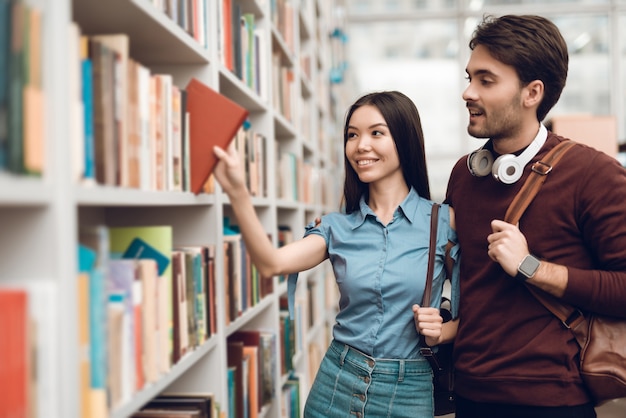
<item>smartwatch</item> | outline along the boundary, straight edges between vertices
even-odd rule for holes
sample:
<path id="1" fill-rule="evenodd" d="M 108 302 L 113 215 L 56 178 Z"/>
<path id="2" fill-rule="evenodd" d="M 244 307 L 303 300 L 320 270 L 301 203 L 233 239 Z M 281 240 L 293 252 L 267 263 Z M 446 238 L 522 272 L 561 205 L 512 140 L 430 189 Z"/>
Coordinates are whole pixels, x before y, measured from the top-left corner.
<path id="1" fill-rule="evenodd" d="M 530 254 L 528 254 L 522 261 L 519 265 L 517 270 L 518 272 L 515 278 L 521 281 L 525 281 L 533 277 L 538 269 L 540 265 L 541 261 L 536 257 Z"/>

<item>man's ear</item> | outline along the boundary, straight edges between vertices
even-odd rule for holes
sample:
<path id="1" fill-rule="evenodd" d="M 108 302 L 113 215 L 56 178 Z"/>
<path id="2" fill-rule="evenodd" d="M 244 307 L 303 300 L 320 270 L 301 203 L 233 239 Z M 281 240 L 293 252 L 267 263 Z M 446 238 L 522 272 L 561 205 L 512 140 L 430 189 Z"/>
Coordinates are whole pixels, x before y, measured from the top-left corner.
<path id="1" fill-rule="evenodd" d="M 538 107 L 541 102 L 544 96 L 544 83 L 540 80 L 534 80 L 529 83 L 524 89 L 524 93 L 525 95 L 523 99 L 524 105 L 528 107 Z"/>

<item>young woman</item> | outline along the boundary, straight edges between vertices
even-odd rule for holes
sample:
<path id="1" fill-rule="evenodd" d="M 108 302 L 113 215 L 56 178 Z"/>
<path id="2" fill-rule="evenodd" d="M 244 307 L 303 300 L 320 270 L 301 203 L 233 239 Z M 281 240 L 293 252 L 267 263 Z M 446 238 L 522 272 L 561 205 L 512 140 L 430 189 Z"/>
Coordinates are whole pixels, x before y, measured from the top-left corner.
<path id="1" fill-rule="evenodd" d="M 401 417 L 433 417 L 432 372 L 429 363 L 420 354 L 419 331 L 425 335 L 432 346 L 454 334 L 456 322 L 443 326 L 438 307 L 420 307 L 424 289 L 429 245 L 431 203 L 420 117 L 414 103 L 400 91 L 369 93 L 359 99 L 349 108 L 344 129 L 345 160 L 344 211 L 323 216 L 320 222 L 308 225 L 303 239 L 276 249 L 266 237 L 266 233 L 256 215 L 245 186 L 243 173 L 234 150 L 214 149 L 219 161 L 215 171 L 215 177 L 227 194 L 252 260 L 263 275 L 289 274 L 309 269 L 330 258 L 340 293 L 339 309 L 333 331 L 333 340 L 323 360 L 305 405 L 305 417 Z M 440 211 L 432 301 L 440 301 L 444 281 L 447 275 L 445 265 L 447 244 L 456 242 L 451 209 L 445 204 Z M 454 304 L 453 313 L 456 317 L 458 269 L 453 267 L 451 276 Z M 452 260 L 458 259 L 458 247 L 454 246 L 448 253 Z"/>

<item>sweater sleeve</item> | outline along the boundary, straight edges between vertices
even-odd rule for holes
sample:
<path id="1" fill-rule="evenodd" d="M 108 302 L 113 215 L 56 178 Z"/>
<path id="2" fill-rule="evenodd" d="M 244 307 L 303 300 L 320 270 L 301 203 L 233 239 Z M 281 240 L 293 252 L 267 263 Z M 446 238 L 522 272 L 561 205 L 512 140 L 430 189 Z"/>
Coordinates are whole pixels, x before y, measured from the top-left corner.
<path id="1" fill-rule="evenodd" d="M 568 266 L 568 284 L 563 297 L 564 301 L 589 311 L 626 318 L 626 309 L 624 303 L 626 294 L 626 170 L 614 159 L 602 153 L 595 153 L 588 163 L 586 173 L 581 173 L 582 180 L 577 191 L 577 204 L 575 216 L 586 247 L 591 254 L 594 265 L 592 269 L 586 269 Z"/>

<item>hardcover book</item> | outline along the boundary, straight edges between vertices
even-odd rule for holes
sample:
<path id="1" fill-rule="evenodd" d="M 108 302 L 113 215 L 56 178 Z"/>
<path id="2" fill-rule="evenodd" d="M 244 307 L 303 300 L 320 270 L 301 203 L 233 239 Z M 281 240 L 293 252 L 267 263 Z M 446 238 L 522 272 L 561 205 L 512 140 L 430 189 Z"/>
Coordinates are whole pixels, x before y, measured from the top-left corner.
<path id="1" fill-rule="evenodd" d="M 219 407 L 218 403 L 214 401 L 214 394 L 207 392 L 163 392 L 157 397 L 151 400 L 147 406 L 152 406 L 152 405 L 160 402 L 161 406 L 168 405 L 169 408 L 178 409 L 184 405 L 199 409 L 203 415 L 203 417 L 210 418 L 219 418 Z"/>
<path id="2" fill-rule="evenodd" d="M 187 110 L 189 114 L 190 167 L 191 191 L 196 194 L 200 193 L 203 187 L 213 170 L 217 162 L 217 158 L 212 150 L 214 145 L 226 149 L 235 136 L 236 132 L 243 123 L 248 115 L 248 111 L 236 103 L 196 79 L 192 78 L 186 88 L 187 100 Z"/>

